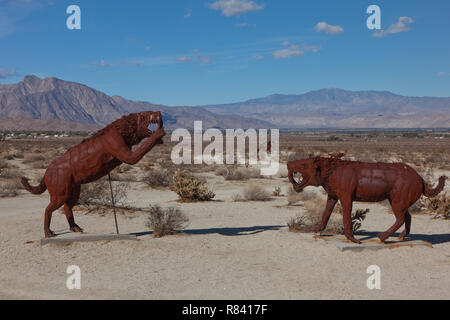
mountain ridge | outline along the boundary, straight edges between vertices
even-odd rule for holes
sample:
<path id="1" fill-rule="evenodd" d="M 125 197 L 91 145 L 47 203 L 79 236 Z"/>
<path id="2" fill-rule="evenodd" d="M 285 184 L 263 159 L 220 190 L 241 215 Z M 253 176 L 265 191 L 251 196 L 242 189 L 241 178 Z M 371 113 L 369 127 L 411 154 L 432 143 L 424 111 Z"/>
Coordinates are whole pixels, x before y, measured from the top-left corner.
<path id="1" fill-rule="evenodd" d="M 34 75 L 27 75 L 20 83 L 0 85 L 0 118 L 28 118 L 44 120 L 58 120 L 91 125 L 104 125 L 126 114 L 147 110 L 161 110 L 167 129 L 184 128 L 192 128 L 194 120 L 202 120 L 204 127 L 231 128 L 328 128 L 431 128 L 436 127 L 443 128 L 450 127 L 450 97 L 411 97 L 399 95 L 388 91 L 377 91 L 373 90 L 353 91 L 336 88 L 327 88 L 311 91 L 301 94 L 274 94 L 261 98 L 251 99 L 241 102 L 225 104 L 194 106 L 166 106 L 143 101 L 130 100 L 117 95 L 111 96 L 80 83 L 66 81 L 52 77 L 42 79 Z"/>

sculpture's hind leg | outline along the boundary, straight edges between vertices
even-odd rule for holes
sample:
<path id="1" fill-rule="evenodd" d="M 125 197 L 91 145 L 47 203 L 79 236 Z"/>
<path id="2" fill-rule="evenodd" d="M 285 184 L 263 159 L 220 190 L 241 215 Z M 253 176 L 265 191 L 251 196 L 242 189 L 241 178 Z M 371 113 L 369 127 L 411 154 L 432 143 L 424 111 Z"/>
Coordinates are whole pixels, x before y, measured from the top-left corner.
<path id="1" fill-rule="evenodd" d="M 46 238 L 53 237 L 55 236 L 55 233 L 51 230 L 50 229 L 51 219 L 53 211 L 57 210 L 58 209 L 64 204 L 64 200 L 62 198 L 58 197 L 51 197 L 51 201 L 49 205 L 47 207 L 45 211 L 44 224 L 44 233 Z"/>
<path id="2" fill-rule="evenodd" d="M 69 194 L 69 199 L 65 202 L 64 207 L 64 211 L 71 231 L 74 232 L 83 232 L 83 229 L 81 228 L 75 223 L 72 208 L 78 203 L 80 192 L 80 185 L 73 185 L 71 189 L 70 196 Z"/>
<path id="3" fill-rule="evenodd" d="M 408 236 L 410 233 L 411 219 L 411 215 L 408 210 L 407 212 L 406 210 L 405 215 L 405 228 L 404 230 L 399 237 L 400 242 L 401 241 L 404 241 L 406 236 Z"/>
<path id="4" fill-rule="evenodd" d="M 405 216 L 407 211 L 400 203 L 393 201 L 391 203 L 394 214 L 396 218 L 394 225 L 393 225 L 386 231 L 377 235 L 381 242 L 383 242 L 403 225 L 405 221 Z"/>

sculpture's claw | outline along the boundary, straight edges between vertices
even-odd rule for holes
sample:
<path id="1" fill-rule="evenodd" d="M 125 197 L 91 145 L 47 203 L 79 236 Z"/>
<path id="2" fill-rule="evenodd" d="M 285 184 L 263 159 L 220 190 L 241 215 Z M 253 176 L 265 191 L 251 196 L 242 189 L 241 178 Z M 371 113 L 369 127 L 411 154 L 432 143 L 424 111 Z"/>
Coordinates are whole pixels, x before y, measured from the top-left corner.
<path id="1" fill-rule="evenodd" d="M 314 230 L 315 233 L 319 233 L 323 231 L 325 229 L 322 225 L 318 225 L 320 226 L 317 226 Z"/>
<path id="2" fill-rule="evenodd" d="M 45 234 L 45 238 L 49 238 L 54 237 L 57 235 L 51 230 L 49 229 L 44 231 Z"/>
<path id="3" fill-rule="evenodd" d="M 381 233 L 380 232 L 377 236 L 382 244 L 383 243 L 384 243 L 387 238 L 388 238 L 385 234 Z"/>
<path id="4" fill-rule="evenodd" d="M 82 233 L 83 231 L 83 229 L 77 225 L 72 226 L 70 229 L 72 232 L 78 232 Z"/>
<path id="5" fill-rule="evenodd" d="M 350 241 L 354 243 L 360 244 L 362 243 L 361 241 L 357 239 L 352 236 L 348 235 L 346 235 L 346 238 Z"/>

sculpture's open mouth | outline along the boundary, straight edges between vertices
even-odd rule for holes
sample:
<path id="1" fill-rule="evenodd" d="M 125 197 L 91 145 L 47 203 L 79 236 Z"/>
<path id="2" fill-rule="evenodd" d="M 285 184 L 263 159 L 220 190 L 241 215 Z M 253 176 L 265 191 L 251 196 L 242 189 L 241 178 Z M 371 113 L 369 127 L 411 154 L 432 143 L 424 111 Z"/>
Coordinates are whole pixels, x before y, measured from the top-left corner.
<path id="1" fill-rule="evenodd" d="M 160 117 L 152 116 L 149 123 L 147 127 L 147 135 L 149 136 L 158 129 L 160 129 L 164 126 Z M 157 126 L 154 125 L 156 124 Z"/>
<path id="2" fill-rule="evenodd" d="M 305 177 L 299 172 L 295 172 L 291 171 L 290 173 L 289 171 L 289 179 L 292 184 L 293 184 L 294 188 L 297 192 L 301 192 L 304 188 L 307 185 L 308 181 L 307 177 Z"/>
<path id="3" fill-rule="evenodd" d="M 297 184 L 301 184 L 303 180 L 303 176 L 302 174 L 298 172 L 294 172 L 293 175 L 293 179 Z"/>

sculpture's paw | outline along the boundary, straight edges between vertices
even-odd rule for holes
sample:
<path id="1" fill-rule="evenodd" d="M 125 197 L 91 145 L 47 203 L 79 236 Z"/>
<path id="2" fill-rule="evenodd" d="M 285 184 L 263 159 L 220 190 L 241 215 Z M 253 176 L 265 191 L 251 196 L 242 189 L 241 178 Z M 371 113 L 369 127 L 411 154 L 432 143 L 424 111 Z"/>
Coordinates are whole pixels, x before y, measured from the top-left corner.
<path id="1" fill-rule="evenodd" d="M 350 235 L 346 235 L 346 238 L 350 241 L 354 243 L 361 244 L 361 241 L 357 239 Z"/>
<path id="2" fill-rule="evenodd" d="M 383 243 L 385 242 L 385 240 L 389 237 L 382 233 L 379 233 L 377 236 L 382 244 Z"/>
<path id="3" fill-rule="evenodd" d="M 69 229 L 73 232 L 78 232 L 82 233 L 83 231 L 83 229 L 77 225 L 75 225 Z"/>
<path id="4" fill-rule="evenodd" d="M 320 226 L 317 226 L 314 230 L 315 233 L 319 233 L 323 231 L 325 228 L 323 226 L 319 225 Z"/>
<path id="5" fill-rule="evenodd" d="M 50 230 L 45 230 L 44 233 L 45 234 L 45 238 L 51 238 L 56 236 L 56 235 L 53 231 L 49 229 Z"/>

